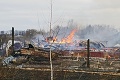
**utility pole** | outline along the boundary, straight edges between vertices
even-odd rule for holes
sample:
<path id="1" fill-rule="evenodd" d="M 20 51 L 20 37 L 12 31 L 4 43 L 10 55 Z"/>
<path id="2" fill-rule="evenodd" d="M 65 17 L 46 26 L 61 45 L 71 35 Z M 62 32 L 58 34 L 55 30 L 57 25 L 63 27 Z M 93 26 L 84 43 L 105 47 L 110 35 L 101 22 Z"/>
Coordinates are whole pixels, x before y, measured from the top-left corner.
<path id="1" fill-rule="evenodd" d="M 90 40 L 88 38 L 87 43 L 87 68 L 90 68 L 90 60 L 89 62 L 90 52 L 89 48 L 90 46 Z"/>

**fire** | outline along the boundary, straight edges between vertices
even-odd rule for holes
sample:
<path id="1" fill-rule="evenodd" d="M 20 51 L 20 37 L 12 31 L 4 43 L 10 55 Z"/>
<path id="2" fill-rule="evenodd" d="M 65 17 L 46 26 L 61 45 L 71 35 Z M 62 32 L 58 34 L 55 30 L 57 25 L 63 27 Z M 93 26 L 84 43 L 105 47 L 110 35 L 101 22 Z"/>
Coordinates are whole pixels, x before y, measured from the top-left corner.
<path id="1" fill-rule="evenodd" d="M 46 40 L 47 42 L 52 41 L 52 42 L 57 41 L 57 37 L 47 37 Z"/>
<path id="2" fill-rule="evenodd" d="M 67 37 L 62 39 L 61 42 L 62 43 L 71 43 L 75 33 L 77 30 L 75 29 L 71 31 L 71 32 Z"/>

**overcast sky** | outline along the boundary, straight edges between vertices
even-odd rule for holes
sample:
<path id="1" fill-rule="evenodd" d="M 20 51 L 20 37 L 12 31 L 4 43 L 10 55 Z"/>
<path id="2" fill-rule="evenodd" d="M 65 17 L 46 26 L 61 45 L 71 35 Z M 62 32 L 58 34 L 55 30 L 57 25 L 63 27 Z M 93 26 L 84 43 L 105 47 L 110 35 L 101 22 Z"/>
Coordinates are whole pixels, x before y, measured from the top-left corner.
<path id="1" fill-rule="evenodd" d="M 116 27 L 114 28 L 119 28 L 120 24 L 120 0 L 53 0 L 53 10 L 52 27 L 56 25 L 60 25 L 65 26 L 69 20 L 73 19 L 73 21 L 79 25 L 79 26 L 89 24 L 93 24 L 91 25 L 98 24 L 102 24 L 113 25 Z M 51 1 L 49 0 L 0 0 L 0 30 L 10 30 L 12 26 L 13 27 L 17 30 L 36 29 L 42 29 L 49 30 L 50 12 Z"/>

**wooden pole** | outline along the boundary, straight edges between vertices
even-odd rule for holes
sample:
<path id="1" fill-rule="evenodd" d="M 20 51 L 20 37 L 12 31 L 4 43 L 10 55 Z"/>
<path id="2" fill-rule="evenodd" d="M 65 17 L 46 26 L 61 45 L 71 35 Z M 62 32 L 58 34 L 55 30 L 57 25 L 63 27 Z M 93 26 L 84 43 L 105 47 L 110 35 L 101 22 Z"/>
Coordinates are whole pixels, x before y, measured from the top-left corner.
<path id="1" fill-rule="evenodd" d="M 12 27 L 12 50 L 13 50 L 12 54 L 14 54 L 14 27 Z"/>
<path id="2" fill-rule="evenodd" d="M 90 60 L 89 62 L 90 52 L 89 48 L 90 46 L 90 40 L 88 38 L 87 43 L 87 68 L 90 68 Z"/>

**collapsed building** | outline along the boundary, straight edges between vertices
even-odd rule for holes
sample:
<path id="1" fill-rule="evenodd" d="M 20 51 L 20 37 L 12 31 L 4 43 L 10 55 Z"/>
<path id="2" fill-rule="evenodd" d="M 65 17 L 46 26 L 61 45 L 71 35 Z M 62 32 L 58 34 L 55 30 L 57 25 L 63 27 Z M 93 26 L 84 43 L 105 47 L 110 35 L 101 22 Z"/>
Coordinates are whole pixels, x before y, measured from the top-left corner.
<path id="1" fill-rule="evenodd" d="M 52 59 L 55 60 L 53 59 L 58 59 L 60 57 L 86 57 L 87 55 L 87 40 L 79 40 L 79 41 L 77 40 L 73 41 L 73 38 L 76 31 L 76 29 L 72 30 L 70 34 L 66 37 L 62 39 L 59 42 L 55 36 L 54 41 L 52 36 L 51 38 L 50 36 L 50 40 L 46 39 L 47 40 L 39 40 L 39 42 L 35 42 L 35 40 L 32 41 L 28 43 L 23 42 L 19 41 L 14 41 L 14 52 L 12 47 L 12 43 L 11 39 L 10 42 L 9 40 L 6 48 L 6 55 L 8 56 L 7 58 L 3 60 L 4 64 L 8 64 L 10 62 L 14 62 L 12 61 L 16 62 L 17 60 L 21 62 L 24 62 L 32 60 L 44 61 L 45 60 L 49 61 L 50 57 L 50 51 L 52 54 Z M 102 42 L 94 41 L 90 41 L 90 57 L 105 58 L 105 59 L 108 58 L 120 58 L 120 49 L 118 47 L 106 48 Z M 26 43 L 29 46 L 25 46 Z"/>

